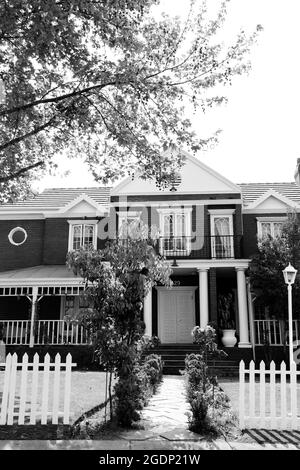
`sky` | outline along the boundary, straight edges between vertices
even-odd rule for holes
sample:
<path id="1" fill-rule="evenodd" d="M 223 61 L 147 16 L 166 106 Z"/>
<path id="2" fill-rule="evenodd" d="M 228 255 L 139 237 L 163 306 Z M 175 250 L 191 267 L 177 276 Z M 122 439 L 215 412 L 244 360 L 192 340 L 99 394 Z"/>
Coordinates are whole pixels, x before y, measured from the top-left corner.
<path id="1" fill-rule="evenodd" d="M 203 162 L 235 183 L 250 182 L 275 182 L 292 181 L 297 159 L 300 155 L 299 131 L 300 95 L 300 56 L 299 52 L 300 38 L 299 20 L 300 16 L 300 0 L 231 0 L 224 32 L 224 41 L 229 40 L 242 27 L 251 33 L 259 23 L 265 29 L 260 33 L 257 43 L 252 49 L 250 56 L 252 67 L 248 74 L 234 79 L 232 85 L 225 90 L 228 98 L 228 104 L 219 108 L 215 108 L 206 113 L 205 120 L 193 117 L 195 130 L 200 133 L 222 129 L 218 145 L 213 149 L 200 152 L 196 156 Z M 98 186 L 81 160 L 60 159 L 58 174 L 51 176 L 46 176 L 34 185 L 38 191 L 48 187 L 71 187 Z M 176 14 L 185 17 L 189 4 L 188 0 L 162 0 L 161 8 L 171 14 Z M 218 0 L 209 0 L 209 6 L 214 5 Z M 69 175 L 63 175 L 68 169 Z"/>

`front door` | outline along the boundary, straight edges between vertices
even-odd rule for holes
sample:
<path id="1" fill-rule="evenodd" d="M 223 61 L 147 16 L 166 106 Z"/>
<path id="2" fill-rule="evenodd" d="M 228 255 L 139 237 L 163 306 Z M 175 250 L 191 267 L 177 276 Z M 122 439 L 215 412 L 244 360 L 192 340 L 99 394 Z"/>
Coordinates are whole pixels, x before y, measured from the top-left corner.
<path id="1" fill-rule="evenodd" d="M 182 288 L 159 289 L 158 294 L 158 306 L 159 328 L 159 336 L 162 343 L 191 343 L 192 341 L 191 331 L 195 325 L 195 289 L 190 287 Z"/>

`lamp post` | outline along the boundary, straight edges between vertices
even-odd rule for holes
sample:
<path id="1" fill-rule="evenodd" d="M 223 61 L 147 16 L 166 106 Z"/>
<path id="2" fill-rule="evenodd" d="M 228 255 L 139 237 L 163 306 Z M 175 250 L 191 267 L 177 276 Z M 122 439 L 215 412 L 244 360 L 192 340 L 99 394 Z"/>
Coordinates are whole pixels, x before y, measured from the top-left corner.
<path id="1" fill-rule="evenodd" d="M 288 311 L 289 333 L 289 353 L 290 369 L 293 362 L 293 336 L 292 313 L 292 285 L 294 284 L 297 272 L 297 271 L 289 262 L 289 264 L 283 271 L 284 280 L 287 285 L 288 291 Z"/>

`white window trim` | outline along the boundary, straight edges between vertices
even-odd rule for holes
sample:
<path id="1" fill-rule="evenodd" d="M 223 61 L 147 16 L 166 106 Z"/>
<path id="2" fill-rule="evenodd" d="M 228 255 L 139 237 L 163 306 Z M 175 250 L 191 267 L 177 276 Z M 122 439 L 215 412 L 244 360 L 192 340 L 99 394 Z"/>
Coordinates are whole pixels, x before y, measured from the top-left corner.
<path id="1" fill-rule="evenodd" d="M 91 220 L 87 219 L 83 220 L 81 219 L 77 220 L 73 219 L 72 220 L 68 220 L 69 228 L 68 249 L 68 251 L 73 251 L 73 229 L 75 225 L 92 225 L 94 226 L 93 237 L 93 248 L 97 250 L 97 225 L 99 221 L 97 220 Z"/>
<path id="2" fill-rule="evenodd" d="M 184 237 L 192 237 L 192 226 L 191 221 L 192 207 L 167 207 L 165 208 L 158 208 L 157 211 L 159 215 L 159 231 L 161 237 L 165 237 L 164 230 L 164 216 L 174 214 L 174 215 L 183 214 L 185 215 L 185 232 Z M 191 251 L 190 241 L 188 238 L 187 243 L 187 248 L 181 251 L 187 254 Z M 160 253 L 166 255 L 175 251 L 173 250 L 165 250 L 160 247 Z M 174 250 L 179 251 L 181 250 Z"/>
<path id="3" fill-rule="evenodd" d="M 287 221 L 287 218 L 285 217 L 258 217 L 256 218 L 257 222 L 257 236 L 258 238 L 262 238 L 262 229 L 261 224 L 264 223 L 271 223 L 271 237 L 274 238 L 274 223 L 283 223 Z"/>
<path id="4" fill-rule="evenodd" d="M 229 236 L 234 236 L 233 221 L 233 214 L 235 213 L 235 209 L 217 209 L 213 210 L 208 211 L 210 215 L 210 220 L 211 236 L 214 237 L 216 236 L 215 231 L 215 219 L 217 218 L 224 217 L 228 217 L 229 221 L 229 232 L 230 230 Z M 215 239 L 211 237 L 211 244 L 212 258 L 216 258 L 216 252 Z M 235 244 L 231 243 L 230 248 L 230 252 L 231 258 L 234 258 L 234 245 Z"/>
<path id="5" fill-rule="evenodd" d="M 26 242 L 27 238 L 27 234 L 26 230 L 22 227 L 15 227 L 9 232 L 8 237 L 9 241 L 12 245 L 19 246 Z M 24 239 L 20 242 L 15 242 L 13 239 L 14 234 L 19 231 L 22 232 L 24 236 Z"/>

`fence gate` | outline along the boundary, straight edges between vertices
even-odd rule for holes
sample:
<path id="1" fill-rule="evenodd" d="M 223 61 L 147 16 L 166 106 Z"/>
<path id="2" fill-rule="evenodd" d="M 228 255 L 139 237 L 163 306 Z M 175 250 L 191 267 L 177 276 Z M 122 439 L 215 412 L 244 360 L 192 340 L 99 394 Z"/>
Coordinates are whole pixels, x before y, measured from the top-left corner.
<path id="1" fill-rule="evenodd" d="M 296 430 L 300 429 L 300 385 L 297 381 L 297 378 L 300 374 L 297 370 L 294 362 L 290 370 L 286 370 L 286 364 L 282 361 L 280 369 L 276 369 L 274 361 L 271 362 L 269 369 L 266 369 L 264 361 L 261 361 L 259 369 L 255 369 L 254 361 L 250 362 L 249 369 L 245 369 L 245 363 L 241 360 L 239 372 L 239 421 L 241 429 L 249 428 L 272 429 L 291 429 Z"/>
<path id="2" fill-rule="evenodd" d="M 48 353 L 44 357 L 44 361 L 40 362 L 39 355 L 35 353 L 32 364 L 28 362 L 28 354 L 23 355 L 22 362 L 18 362 L 18 357 L 15 352 L 13 355 L 8 354 L 5 363 L 0 364 L 0 369 L 5 367 L 0 373 L 0 392 L 2 390 L 2 399 L 0 394 L 0 425 L 25 424 L 49 424 L 47 423 L 58 424 L 62 417 L 63 424 L 69 424 L 70 412 L 71 382 L 71 375 L 72 367 L 77 365 L 72 362 L 72 357 L 70 353 L 67 355 L 65 363 L 61 362 L 61 358 L 60 354 L 56 354 L 54 362 L 50 362 L 50 357 Z"/>

